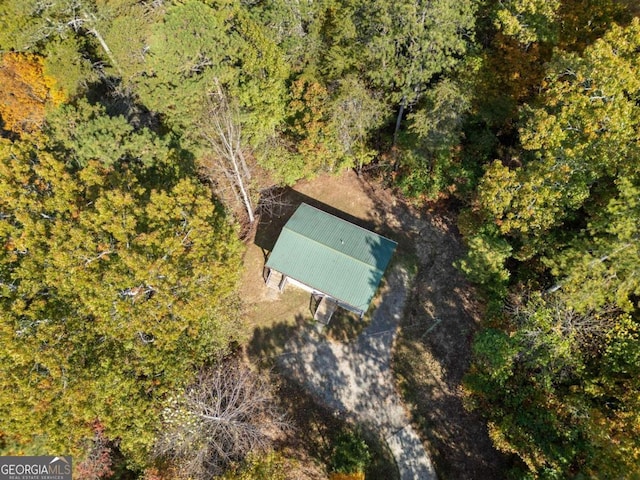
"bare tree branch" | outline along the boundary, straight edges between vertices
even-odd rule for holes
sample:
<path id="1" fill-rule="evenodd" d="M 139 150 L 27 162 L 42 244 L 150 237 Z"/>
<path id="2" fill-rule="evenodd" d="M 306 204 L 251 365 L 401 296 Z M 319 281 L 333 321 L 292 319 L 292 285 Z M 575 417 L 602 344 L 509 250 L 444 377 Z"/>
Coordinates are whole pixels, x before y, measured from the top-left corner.
<path id="1" fill-rule="evenodd" d="M 277 405 L 273 391 L 267 377 L 255 373 L 247 366 L 237 361 L 220 364 L 216 369 L 203 371 L 181 397 L 172 400 L 163 413 L 163 430 L 156 442 L 156 455 L 170 460 L 181 467 L 184 478 L 204 479 L 221 473 L 230 462 L 241 459 L 250 452 L 265 450 L 270 446 L 277 435 L 290 427 Z"/>
<path id="2" fill-rule="evenodd" d="M 200 129 L 202 138 L 209 144 L 216 162 L 217 170 L 222 171 L 233 189 L 236 197 L 240 199 L 249 220 L 252 225 L 255 219 L 254 211 L 248 186 L 251 181 L 251 174 L 246 161 L 242 143 L 242 133 L 240 123 L 237 118 L 237 113 L 229 103 L 226 95 L 219 86 L 217 91 L 208 96 L 209 107 Z"/>
<path id="3" fill-rule="evenodd" d="M 270 217 L 281 217 L 284 211 L 293 207 L 292 203 L 286 200 L 284 195 L 285 190 L 276 186 L 271 186 L 273 187 L 266 188 L 260 191 L 260 200 L 257 207 L 258 212 L 261 216 L 264 215 Z"/>

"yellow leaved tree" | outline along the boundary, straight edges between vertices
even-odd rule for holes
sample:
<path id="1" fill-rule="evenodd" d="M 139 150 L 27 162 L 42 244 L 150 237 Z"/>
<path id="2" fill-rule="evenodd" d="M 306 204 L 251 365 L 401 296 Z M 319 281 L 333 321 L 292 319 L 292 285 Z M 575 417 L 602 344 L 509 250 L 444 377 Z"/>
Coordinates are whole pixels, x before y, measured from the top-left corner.
<path id="1" fill-rule="evenodd" d="M 8 52 L 3 55 L 0 64 L 0 113 L 4 129 L 16 133 L 31 132 L 41 127 L 45 114 L 45 108 L 48 103 L 59 104 L 64 100 L 64 95 L 60 89 L 56 87 L 55 80 L 43 74 L 43 57 L 31 54 Z"/>

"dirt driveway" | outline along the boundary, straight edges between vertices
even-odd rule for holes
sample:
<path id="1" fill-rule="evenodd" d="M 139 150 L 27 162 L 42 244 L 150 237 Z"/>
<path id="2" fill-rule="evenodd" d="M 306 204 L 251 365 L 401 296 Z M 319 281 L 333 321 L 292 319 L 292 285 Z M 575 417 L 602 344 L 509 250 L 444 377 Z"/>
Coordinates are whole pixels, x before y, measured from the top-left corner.
<path id="1" fill-rule="evenodd" d="M 339 414 L 347 416 L 385 440 L 395 460 L 401 480 L 436 480 L 435 471 L 420 439 L 414 430 L 395 387 L 391 367 L 391 353 L 393 343 L 406 300 L 408 284 L 408 275 L 404 269 L 398 267 L 387 273 L 388 283 L 379 305 L 372 317 L 370 324 L 354 341 L 347 343 L 332 341 L 309 325 L 301 332 L 286 343 L 284 352 L 279 355 L 277 362 L 280 371 L 302 385 L 324 404 Z"/>
<path id="2" fill-rule="evenodd" d="M 262 353 L 275 357 L 289 350 L 291 359 L 283 354 L 281 363 L 302 380 L 309 379 L 310 388 L 327 404 L 334 408 L 358 412 L 361 421 L 375 421 L 383 428 L 401 427 L 403 421 L 395 406 L 389 408 L 389 419 L 364 403 L 357 389 L 378 390 L 381 398 L 392 398 L 389 392 L 401 390 L 413 426 L 427 448 L 440 479 L 492 479 L 504 477 L 505 458 L 494 449 L 481 419 L 465 411 L 462 404 L 461 379 L 469 364 L 472 338 L 478 326 L 482 310 L 472 288 L 452 264 L 465 252 L 454 224 L 456 219 L 443 208 L 419 210 L 407 205 L 379 186 L 359 178 L 351 171 L 337 177 L 327 176 L 299 184 L 286 195 L 281 218 L 274 217 L 262 225 L 245 259 L 244 297 L 248 304 L 247 315 L 254 328 L 254 343 L 261 343 Z M 350 342 L 324 342 L 300 330 L 300 319 L 310 319 L 308 295 L 289 288 L 282 296 L 265 288 L 261 276 L 265 256 L 289 214 L 302 200 L 396 240 L 399 245 L 392 263 L 411 269 L 413 278 L 399 319 L 400 331 L 392 351 L 391 335 L 377 331 L 372 318 L 369 327 Z M 357 373 L 360 364 L 374 372 L 380 369 L 380 357 L 366 355 L 375 342 L 385 343 L 395 380 L 381 374 L 385 381 L 364 381 Z M 322 381 L 313 377 L 330 367 L 321 360 L 324 355 L 343 358 L 342 362 L 351 363 L 350 372 L 335 376 L 331 384 L 316 388 Z M 296 341 L 284 347 L 294 334 Z M 387 437 L 387 443 L 392 446 L 393 438 Z M 259 339 L 271 339 L 268 345 Z"/>

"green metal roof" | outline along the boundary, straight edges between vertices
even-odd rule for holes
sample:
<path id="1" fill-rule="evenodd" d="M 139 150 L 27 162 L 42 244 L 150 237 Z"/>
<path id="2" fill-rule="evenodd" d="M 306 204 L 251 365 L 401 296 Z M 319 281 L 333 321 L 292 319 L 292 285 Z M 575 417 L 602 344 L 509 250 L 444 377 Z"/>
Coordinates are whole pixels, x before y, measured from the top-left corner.
<path id="1" fill-rule="evenodd" d="M 323 211 L 302 203 L 284 227 L 267 261 L 266 266 L 364 312 L 368 307 L 378 287 L 383 274 L 396 247 L 397 243 Z"/>

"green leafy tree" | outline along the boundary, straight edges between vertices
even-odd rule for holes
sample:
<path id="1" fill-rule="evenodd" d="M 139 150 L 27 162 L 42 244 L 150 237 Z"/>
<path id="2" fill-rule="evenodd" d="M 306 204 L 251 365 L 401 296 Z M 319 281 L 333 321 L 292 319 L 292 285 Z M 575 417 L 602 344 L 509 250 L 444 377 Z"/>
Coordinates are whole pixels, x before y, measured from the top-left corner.
<path id="1" fill-rule="evenodd" d="M 370 147 L 370 139 L 374 130 L 382 126 L 384 119 L 384 105 L 379 99 L 375 97 L 357 77 L 349 76 L 339 82 L 339 86 L 332 103 L 331 123 L 337 133 L 340 149 L 344 154 L 342 161 L 337 162 L 339 167 L 356 167 L 359 172 L 362 167 L 372 161 L 377 152 Z"/>
<path id="2" fill-rule="evenodd" d="M 285 98 L 285 81 L 288 71 L 278 48 L 258 24 L 254 22 L 236 2 L 211 5 L 194 0 L 170 6 L 160 21 L 156 23 L 145 42 L 147 46 L 144 60 L 127 75 L 146 106 L 163 115 L 168 125 L 181 134 L 187 134 L 203 116 L 206 95 L 221 88 L 240 104 L 244 130 L 252 145 L 257 146 L 275 133 L 275 128 L 284 118 Z"/>
<path id="3" fill-rule="evenodd" d="M 462 163 L 460 152 L 463 139 L 463 127 L 471 108 L 470 97 L 467 92 L 463 92 L 465 85 L 451 78 L 444 78 L 425 93 L 419 108 L 407 116 L 409 121 L 409 134 L 402 136 L 400 157 L 401 157 L 398 183 L 405 194 L 416 197 L 424 196 L 430 199 L 435 199 L 450 192 L 467 188 L 473 174 Z"/>
<path id="4" fill-rule="evenodd" d="M 638 460 L 638 381 L 630 379 L 637 368 L 637 357 L 628 350 L 636 341 L 638 281 L 638 142 L 638 56 L 640 25 L 637 19 L 624 27 L 614 25 L 604 37 L 586 46 L 581 53 L 558 52 L 549 65 L 541 95 L 523 110 L 519 139 L 523 148 L 510 148 L 511 157 L 489 164 L 478 188 L 476 202 L 461 222 L 470 250 L 460 266 L 490 291 L 496 280 L 486 277 L 487 262 L 470 262 L 475 258 L 486 258 L 490 246 L 503 241 L 508 248 L 496 264 L 503 267 L 509 259 L 512 287 L 530 284 L 545 291 L 522 299 L 515 296 L 499 316 L 492 309 L 491 328 L 480 332 L 474 344 L 474 361 L 465 381 L 471 406 L 479 409 L 488 420 L 491 438 L 499 449 L 519 456 L 528 471 L 516 474 L 533 478 L 614 478 L 621 473 L 631 479 L 640 475 Z"/>
<path id="5" fill-rule="evenodd" d="M 637 452 L 638 385 L 630 377 L 638 367 L 637 355 L 621 353 L 637 341 L 635 322 L 615 309 L 607 308 L 580 313 L 573 310 L 557 298 L 546 298 L 535 294 L 525 301 L 513 300 L 506 312 L 504 330 L 486 329 L 479 334 L 474 343 L 474 362 L 464 381 L 470 406 L 481 410 L 488 420 L 490 436 L 497 448 L 519 456 L 526 466 L 526 474 L 539 478 L 569 478 L 579 472 L 592 478 L 606 478 L 614 472 L 623 472 L 631 478 L 640 473 Z M 621 446 L 627 455 L 618 450 Z"/>
<path id="6" fill-rule="evenodd" d="M 332 113 L 330 109 L 330 94 L 325 86 L 315 81 L 301 78 L 294 82 L 291 88 L 292 94 L 292 100 L 290 104 L 291 118 L 291 126 L 289 131 L 295 141 L 300 160 L 301 176 L 309 176 L 321 171 L 333 171 L 336 165 L 335 161 L 343 156 L 342 146 L 337 137 L 338 133 L 332 124 Z"/>
<path id="7" fill-rule="evenodd" d="M 154 27 L 161 22 L 165 9 L 160 2 L 138 2 L 130 0 L 119 0 L 99 3 L 101 10 L 101 29 L 105 42 L 109 47 L 112 55 L 117 61 L 118 70 L 109 72 L 126 80 L 138 74 L 145 63 L 150 61 L 153 55 L 149 41 Z"/>
<path id="8" fill-rule="evenodd" d="M 56 80 L 56 84 L 64 93 L 67 99 L 73 98 L 81 92 L 86 90 L 89 83 L 98 81 L 98 74 L 92 67 L 92 63 L 86 53 L 90 48 L 90 43 L 85 38 L 71 37 L 49 41 L 44 50 L 44 70 L 45 74 Z"/>
<path id="9" fill-rule="evenodd" d="M 629 179 L 623 178 L 616 183 L 620 193 L 613 198 L 602 211 L 595 212 L 584 234 L 576 236 L 560 254 L 546 257 L 545 261 L 552 267 L 552 272 L 559 280 L 553 290 L 559 290 L 574 308 L 583 309 L 595 308 L 608 303 L 614 303 L 625 310 L 632 311 L 637 307 L 632 300 L 640 295 L 640 280 L 637 275 L 640 270 L 640 228 L 638 220 L 640 216 L 640 188 L 632 184 Z"/>
<path id="10" fill-rule="evenodd" d="M 314 75 L 318 73 L 319 62 L 323 54 L 323 27 L 326 10 L 333 4 L 332 0 L 319 2 L 306 0 L 298 2 L 291 2 L 287 0 L 274 0 L 267 2 L 257 2 L 251 5 L 249 13 L 256 22 L 264 26 L 269 35 L 281 49 L 292 71 L 297 72 L 305 70 L 307 74 Z"/>
<path id="11" fill-rule="evenodd" d="M 265 454 L 252 454 L 248 455 L 244 462 L 227 471 L 221 478 L 224 480 L 285 480 L 290 477 L 291 469 L 293 461 L 284 457 L 281 453 L 275 452 L 269 452 Z"/>
<path id="12" fill-rule="evenodd" d="M 636 20 L 626 28 L 614 27 L 609 34 L 586 49 L 582 58 L 574 54 L 560 55 L 552 64 L 547 87 L 538 107 L 528 109 L 520 135 L 525 154 L 522 159 L 523 166 L 512 169 L 495 163 L 488 171 L 479 188 L 480 207 L 498 227 L 503 235 L 518 239 L 522 246 L 516 253 L 523 259 L 529 258 L 544 248 L 542 240 L 554 229 L 573 219 L 581 207 L 602 201 L 594 197 L 598 192 L 606 192 L 606 188 L 593 189 L 596 184 L 610 184 L 612 178 L 637 178 L 638 145 L 634 140 L 638 134 L 638 105 L 633 99 L 639 89 L 637 56 L 634 52 L 640 43 L 640 23 Z"/>
<path id="13" fill-rule="evenodd" d="M 372 2 L 354 2 L 349 4 L 356 33 L 353 39 L 347 37 L 350 44 L 356 46 L 356 51 L 350 51 L 348 56 L 360 59 L 363 72 L 371 83 L 382 91 L 387 99 L 399 107 L 395 131 L 396 138 L 404 110 L 418 101 L 435 76 L 453 68 L 468 49 L 474 25 L 474 7 L 472 2 L 452 2 L 448 0 L 440 0 L 428 2 L 389 2 L 383 0 Z"/>
<path id="14" fill-rule="evenodd" d="M 105 24 L 110 21 L 108 9 L 99 8 L 103 6 L 94 0 L 63 0 L 59 2 L 40 2 L 36 0 L 19 0 L 15 2 L 4 2 L 0 11 L 4 20 L 4 26 L 6 30 L 0 38 L 0 48 L 10 48 L 21 51 L 42 48 L 47 42 L 58 39 L 64 39 L 68 36 L 79 36 L 90 37 L 96 40 L 103 53 L 109 60 L 111 66 L 120 73 L 120 67 L 102 33 Z"/>
<path id="15" fill-rule="evenodd" d="M 145 62 L 144 54 L 149 47 L 145 42 L 152 25 L 158 18 L 162 9 L 130 0 L 103 2 L 92 0 L 62 0 L 58 2 L 41 2 L 37 0 L 19 0 L 0 4 L 0 17 L 3 28 L 0 34 L 0 49 L 38 52 L 46 55 L 45 73 L 55 78 L 68 97 L 72 97 L 90 83 L 108 78 L 112 81 L 133 74 L 133 65 Z"/>
<path id="16" fill-rule="evenodd" d="M 562 2 L 558 0 L 508 0 L 496 2 L 494 14 L 496 26 L 505 34 L 514 37 L 522 44 L 529 45 L 535 42 L 554 42 L 557 38 L 559 10 Z"/>
<path id="17" fill-rule="evenodd" d="M 510 273 L 505 266 L 505 262 L 510 256 L 512 248 L 508 242 L 491 231 L 474 234 L 466 240 L 469 250 L 466 256 L 458 262 L 458 267 L 473 281 L 485 287 L 495 298 L 500 299 L 506 294 Z"/>
<path id="18" fill-rule="evenodd" d="M 101 104 L 90 105 L 86 100 L 80 100 L 74 104 L 65 105 L 50 114 L 47 118 L 49 138 L 54 149 L 58 151 L 69 161 L 83 168 L 92 160 L 98 161 L 107 166 L 128 162 L 136 162 L 147 167 L 151 166 L 159 159 L 165 159 L 169 154 L 168 142 L 146 128 L 136 129 L 122 116 L 109 116 Z"/>
<path id="19" fill-rule="evenodd" d="M 593 477 L 614 478 L 622 472 L 627 472 L 630 478 L 640 477 L 640 445 L 638 441 L 640 434 L 640 394 L 637 379 L 640 372 L 640 334 L 638 323 L 626 315 L 608 332 L 602 357 L 594 366 L 594 373 L 585 384 L 585 392 L 589 394 L 597 408 L 592 409 L 587 424 L 588 434 L 593 446 L 593 451 L 598 453 L 588 460 L 585 469 L 586 475 Z"/>
<path id="20" fill-rule="evenodd" d="M 465 115 L 471 108 L 469 96 L 462 91 L 461 86 L 451 79 L 446 78 L 427 91 L 423 102 L 424 106 L 408 117 L 411 122 L 411 129 L 424 143 L 425 148 L 432 151 L 447 151 L 459 143 L 461 130 Z"/>
<path id="21" fill-rule="evenodd" d="M 153 441 L 160 411 L 166 395 L 188 382 L 197 366 L 218 356 L 238 332 L 233 296 L 239 261 L 239 247 L 229 222 L 201 185 L 192 179 L 141 171 L 134 165 L 120 164 L 117 170 L 93 159 L 81 170 L 71 168 L 42 149 L 42 139 L 33 138 L 31 144 L 3 144 L 0 166 L 0 202 L 3 215 L 0 227 L 3 250 L 0 260 L 0 277 L 2 312 L 0 327 L 3 348 L 0 356 L 1 398 L 0 431 L 17 444 L 27 444 L 40 437 L 44 449 L 69 452 L 82 458 L 82 438 L 92 438 L 91 427 L 99 419 L 106 437 L 118 442 L 129 463 L 143 465 Z"/>
<path id="22" fill-rule="evenodd" d="M 334 444 L 330 465 L 333 472 L 339 473 L 350 474 L 364 472 L 368 466 L 371 460 L 371 455 L 368 447 L 366 443 L 359 433 L 354 431 L 346 431 L 337 437 Z"/>
<path id="23" fill-rule="evenodd" d="M 624 25 L 628 24 L 634 14 L 625 3 L 612 0 L 563 0 L 558 11 L 557 27 L 559 32 L 558 41 L 558 46 L 564 50 L 571 51 L 581 51 L 596 40 L 603 37 L 613 24 Z"/>

